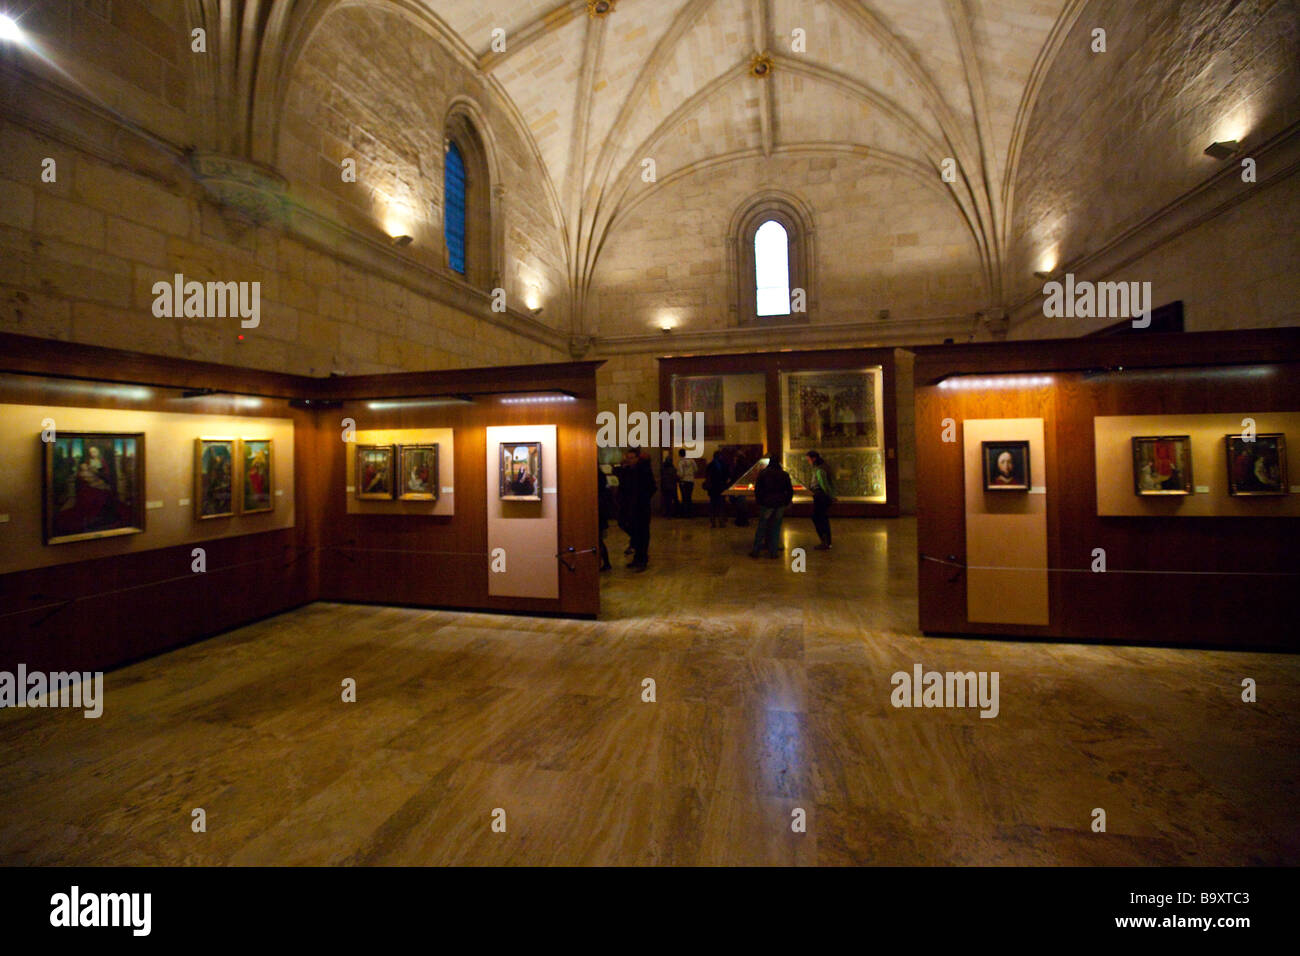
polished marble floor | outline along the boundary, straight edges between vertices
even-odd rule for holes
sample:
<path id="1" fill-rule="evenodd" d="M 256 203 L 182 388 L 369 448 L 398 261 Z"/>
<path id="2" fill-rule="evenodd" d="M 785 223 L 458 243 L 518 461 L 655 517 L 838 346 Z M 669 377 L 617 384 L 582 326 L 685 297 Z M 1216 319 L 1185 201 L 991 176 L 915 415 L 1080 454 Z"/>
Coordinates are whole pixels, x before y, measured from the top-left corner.
<path id="1" fill-rule="evenodd" d="M 97 721 L 61 710 L 0 710 L 0 864 L 1032 864 L 1300 864 L 1300 656 L 922 638 L 915 627 L 915 521 L 838 521 L 834 552 L 808 552 L 808 572 L 796 575 L 781 561 L 747 558 L 751 529 L 713 529 L 700 521 L 655 521 L 649 572 L 605 574 L 602 620 L 581 622 L 319 603 L 107 675 L 105 715 Z M 999 714 L 983 720 L 976 709 L 895 709 L 890 676 L 919 662 L 926 670 L 999 672 Z M 787 521 L 787 547 L 816 544 L 809 520 Z M 1243 676 L 1258 683 L 1258 703 L 1239 700 Z M 341 702 L 343 679 L 356 680 L 357 703 Z M 193 809 L 206 811 L 207 832 L 191 832 Z M 1106 811 L 1106 832 L 1092 831 L 1094 808 Z M 642 701 L 646 678 L 655 681 L 656 702 Z M 492 830 L 496 809 L 504 810 L 505 833 Z M 807 832 L 791 827 L 802 809 Z"/>

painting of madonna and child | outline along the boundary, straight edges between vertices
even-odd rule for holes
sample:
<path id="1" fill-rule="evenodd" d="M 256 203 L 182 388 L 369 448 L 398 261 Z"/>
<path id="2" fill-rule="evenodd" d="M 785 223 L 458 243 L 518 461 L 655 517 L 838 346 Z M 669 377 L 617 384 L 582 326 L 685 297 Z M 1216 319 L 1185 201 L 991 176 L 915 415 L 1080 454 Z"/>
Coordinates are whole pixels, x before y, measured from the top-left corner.
<path id="1" fill-rule="evenodd" d="M 537 442 L 516 442 L 512 443 L 501 443 L 499 452 L 500 458 L 499 496 L 500 500 L 523 501 L 541 501 L 541 444 Z"/>
<path id="2" fill-rule="evenodd" d="M 143 532 L 145 528 L 144 434 L 58 432 L 53 441 L 44 443 L 44 541 L 47 545 Z"/>

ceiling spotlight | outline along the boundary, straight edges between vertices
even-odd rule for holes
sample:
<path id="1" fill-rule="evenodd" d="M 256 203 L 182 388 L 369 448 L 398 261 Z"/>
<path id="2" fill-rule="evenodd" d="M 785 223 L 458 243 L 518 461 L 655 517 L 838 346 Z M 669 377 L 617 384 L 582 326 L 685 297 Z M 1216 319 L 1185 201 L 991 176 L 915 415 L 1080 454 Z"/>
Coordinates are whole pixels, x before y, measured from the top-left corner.
<path id="1" fill-rule="evenodd" d="M 408 246 L 414 239 L 409 235 L 397 235 L 390 237 L 390 240 L 394 246 L 401 247 Z"/>
<path id="2" fill-rule="evenodd" d="M 1230 140 L 1226 141 L 1215 142 L 1205 149 L 1204 153 L 1218 160 L 1225 160 L 1237 153 L 1240 148 L 1240 143 L 1235 140 Z"/>
<path id="3" fill-rule="evenodd" d="M 0 14 L 0 40 L 22 44 L 26 44 L 26 36 L 18 25 L 16 21 L 4 14 Z"/>
<path id="4" fill-rule="evenodd" d="M 751 62 L 750 71 L 752 76 L 762 79 L 767 78 L 771 73 L 774 67 L 774 62 L 771 56 L 767 52 L 755 54 Z"/>
<path id="5" fill-rule="evenodd" d="M 587 0 L 587 4 L 589 16 L 593 18 L 606 16 L 613 11 L 617 0 Z"/>

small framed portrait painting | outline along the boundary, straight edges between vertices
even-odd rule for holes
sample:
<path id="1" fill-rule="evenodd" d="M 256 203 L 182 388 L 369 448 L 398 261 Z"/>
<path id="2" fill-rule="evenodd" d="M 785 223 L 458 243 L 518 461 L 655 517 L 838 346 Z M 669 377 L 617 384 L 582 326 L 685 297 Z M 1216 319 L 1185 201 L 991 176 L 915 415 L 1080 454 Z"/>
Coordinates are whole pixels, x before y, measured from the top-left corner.
<path id="1" fill-rule="evenodd" d="M 194 470 L 195 482 L 194 497 L 195 517 L 201 520 L 229 517 L 235 515 L 236 501 L 236 477 L 238 473 L 236 462 L 236 440 L 232 438 L 212 438 L 202 437 L 195 440 L 195 463 Z"/>
<path id="2" fill-rule="evenodd" d="M 439 445 L 434 444 L 401 444 L 398 449 L 398 499 L 403 500 L 436 500 L 438 496 L 439 467 L 438 458 Z"/>
<path id="3" fill-rule="evenodd" d="M 394 476 L 395 466 L 393 445 L 358 445 L 355 454 L 355 489 L 357 498 L 365 500 L 388 500 L 394 498 Z"/>
<path id="4" fill-rule="evenodd" d="M 524 442 L 506 443 L 500 444 L 499 496 L 501 500 L 528 501 L 541 501 L 542 450 L 540 442 Z"/>
<path id="5" fill-rule="evenodd" d="M 271 512 L 274 508 L 273 444 L 271 439 L 251 439 L 245 438 L 240 440 L 241 480 L 240 513 L 245 514 Z"/>
<path id="6" fill-rule="evenodd" d="M 1187 495 L 1193 494 L 1192 452 L 1190 436 L 1136 436 L 1132 438 L 1134 481 L 1135 493 L 1140 496 Z"/>
<path id="7" fill-rule="evenodd" d="M 1028 492 L 1031 486 L 1029 447 L 1029 441 L 986 441 L 981 443 L 985 491 L 1001 491 Z"/>
<path id="8" fill-rule="evenodd" d="M 1284 433 L 1256 434 L 1251 442 L 1239 433 L 1225 436 L 1228 473 L 1228 487 L 1230 496 L 1271 496 L 1288 494 L 1289 488 Z"/>

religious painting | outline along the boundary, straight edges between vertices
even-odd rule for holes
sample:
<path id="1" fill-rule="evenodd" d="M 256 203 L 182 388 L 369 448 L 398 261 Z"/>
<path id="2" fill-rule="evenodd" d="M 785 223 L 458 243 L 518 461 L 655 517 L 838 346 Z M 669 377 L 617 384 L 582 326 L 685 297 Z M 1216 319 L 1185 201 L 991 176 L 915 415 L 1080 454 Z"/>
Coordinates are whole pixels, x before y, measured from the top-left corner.
<path id="1" fill-rule="evenodd" d="M 736 423 L 758 422 L 759 418 L 759 409 L 757 401 L 741 401 L 735 403 L 734 407 L 735 419 Z"/>
<path id="2" fill-rule="evenodd" d="M 358 499 L 371 500 L 391 500 L 394 496 L 394 476 L 395 466 L 393 445 L 358 445 L 355 452 L 355 491 Z"/>
<path id="3" fill-rule="evenodd" d="M 398 456 L 398 498 L 402 500 L 437 500 L 439 490 L 438 443 L 431 444 L 407 444 L 399 445 Z"/>
<path id="4" fill-rule="evenodd" d="M 528 501 L 540 501 L 542 476 L 541 442 L 522 442 L 506 443 L 502 442 L 499 449 L 500 461 L 499 496 L 501 500 Z"/>
<path id="5" fill-rule="evenodd" d="M 824 452 L 826 448 L 873 447 L 879 446 L 875 400 L 875 373 L 870 370 L 860 371 L 821 371 L 790 373 L 785 377 L 786 397 L 786 442 L 791 451 L 815 449 Z"/>
<path id="6" fill-rule="evenodd" d="M 240 485 L 241 489 L 240 510 L 242 514 L 270 512 L 274 507 L 273 460 L 272 439 L 245 439 L 240 441 L 241 461 Z"/>
<path id="7" fill-rule="evenodd" d="M 1256 434 L 1253 441 L 1248 441 L 1240 434 L 1225 435 L 1227 458 L 1229 495 L 1234 496 L 1267 496 L 1284 495 L 1289 493 L 1284 433 Z"/>
<path id="8" fill-rule="evenodd" d="M 690 415 L 689 420 L 694 423 L 696 413 L 703 413 L 704 430 L 702 436 L 692 434 L 694 438 L 715 441 L 724 439 L 726 432 L 723 399 L 723 380 L 722 376 L 689 377 L 673 376 L 673 411 L 682 413 L 684 421 Z"/>
<path id="9" fill-rule="evenodd" d="M 981 441 L 981 452 L 985 491 L 1003 491 L 1028 492 L 1031 487 L 1029 441 Z"/>
<path id="10" fill-rule="evenodd" d="M 879 449 L 828 449 L 822 454 L 838 500 L 886 500 L 886 474 L 883 456 Z M 801 451 L 786 451 L 783 464 L 797 484 L 811 489 L 814 469 L 807 460 L 806 453 Z"/>
<path id="11" fill-rule="evenodd" d="M 44 470 L 44 543 L 48 545 L 144 532 L 145 528 L 144 434 L 70 432 L 58 431 L 53 442 L 43 442 Z"/>
<path id="12" fill-rule="evenodd" d="M 1135 493 L 1141 496 L 1188 495 L 1193 494 L 1191 441 L 1189 436 L 1136 436 L 1132 438 Z"/>
<path id="13" fill-rule="evenodd" d="M 234 438 L 197 438 L 195 443 L 194 484 L 194 497 L 195 517 L 200 520 L 229 517 L 235 515 L 236 442 Z"/>

